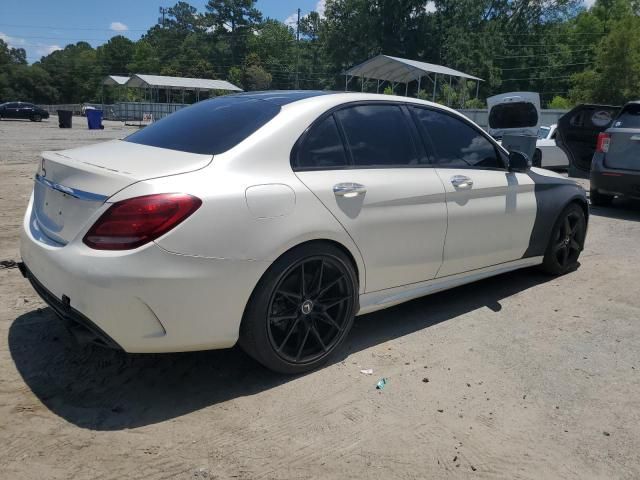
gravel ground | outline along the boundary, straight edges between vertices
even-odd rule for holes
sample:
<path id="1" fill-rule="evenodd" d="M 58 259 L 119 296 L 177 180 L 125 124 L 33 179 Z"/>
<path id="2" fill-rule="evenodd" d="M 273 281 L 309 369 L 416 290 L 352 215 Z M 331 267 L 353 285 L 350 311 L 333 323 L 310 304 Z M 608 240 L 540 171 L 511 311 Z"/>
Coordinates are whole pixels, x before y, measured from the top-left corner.
<path id="1" fill-rule="evenodd" d="M 281 377 L 263 369 L 237 349 L 199 353 L 133 356 L 76 345 L 16 269 L 0 269 L 0 471 L 3 478 L 114 478 L 378 478 L 631 479 L 640 478 L 640 294 L 640 207 L 631 203 L 593 209 L 586 248 L 578 271 L 554 280 L 532 270 L 511 273 L 358 318 L 346 345 L 327 368 L 299 377 Z M 105 131 L 86 131 L 83 119 L 74 118 L 75 129 L 59 130 L 55 119 L 40 123 L 0 121 L 0 260 L 18 260 L 18 233 L 40 152 L 125 136 L 131 128 L 107 121 Z M 390 380 L 381 392 L 374 386 L 381 376 Z M 371 377 L 359 372 L 372 367 Z"/>

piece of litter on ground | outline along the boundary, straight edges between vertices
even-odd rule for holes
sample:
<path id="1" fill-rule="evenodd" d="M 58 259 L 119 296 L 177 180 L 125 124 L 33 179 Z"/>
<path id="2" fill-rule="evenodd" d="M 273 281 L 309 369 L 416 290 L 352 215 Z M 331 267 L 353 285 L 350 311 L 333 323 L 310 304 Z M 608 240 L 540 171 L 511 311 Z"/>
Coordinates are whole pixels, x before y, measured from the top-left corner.
<path id="1" fill-rule="evenodd" d="M 360 373 L 367 375 L 372 375 L 373 373 L 373 369 L 362 369 L 361 368 Z"/>
<path id="2" fill-rule="evenodd" d="M 381 390 L 385 387 L 388 381 L 388 379 L 386 378 L 382 378 L 377 382 L 376 387 L 376 389 Z"/>
<path id="3" fill-rule="evenodd" d="M 428 377 L 424 377 L 422 380 L 423 383 L 429 383 L 429 379 Z"/>

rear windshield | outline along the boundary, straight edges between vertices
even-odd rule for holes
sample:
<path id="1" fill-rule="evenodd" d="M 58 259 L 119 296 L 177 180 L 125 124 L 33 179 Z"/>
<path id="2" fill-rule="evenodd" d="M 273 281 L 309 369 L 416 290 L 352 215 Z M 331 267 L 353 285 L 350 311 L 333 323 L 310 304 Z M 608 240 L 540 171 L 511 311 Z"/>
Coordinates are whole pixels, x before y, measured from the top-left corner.
<path id="1" fill-rule="evenodd" d="M 624 108 L 616 119 L 613 125 L 614 128 L 640 128 L 640 104 L 634 104 L 632 105 L 628 105 Z"/>
<path id="2" fill-rule="evenodd" d="M 493 129 L 518 128 L 532 127 L 538 125 L 538 117 L 535 105 L 529 102 L 514 102 L 510 103 L 498 104 L 491 109 L 489 117 L 489 127 Z"/>
<path id="3" fill-rule="evenodd" d="M 162 148 L 200 154 L 219 154 L 234 147 L 277 115 L 280 110 L 279 106 L 271 102 L 239 96 L 228 96 L 203 101 L 179 110 L 164 118 L 125 138 L 129 142 Z"/>

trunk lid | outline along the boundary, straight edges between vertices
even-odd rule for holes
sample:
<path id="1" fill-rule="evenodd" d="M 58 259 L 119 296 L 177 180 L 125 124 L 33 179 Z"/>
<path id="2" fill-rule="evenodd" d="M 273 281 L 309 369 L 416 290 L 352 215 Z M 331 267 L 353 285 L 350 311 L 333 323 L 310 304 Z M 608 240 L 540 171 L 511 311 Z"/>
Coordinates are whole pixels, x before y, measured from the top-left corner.
<path id="1" fill-rule="evenodd" d="M 96 211 L 113 195 L 127 186 L 140 181 L 198 170 L 208 165 L 212 161 L 212 156 L 165 149 L 116 140 L 108 142 L 58 152 L 44 152 L 34 182 L 33 226 L 55 242 L 64 245 L 73 239 L 86 225 Z"/>
<path id="2" fill-rule="evenodd" d="M 505 135 L 519 135 L 532 136 L 536 137 L 540 124 L 540 97 L 538 93 L 534 92 L 511 92 L 497 95 L 487 98 L 488 114 L 488 133 L 496 138 L 501 138 Z"/>
<path id="3" fill-rule="evenodd" d="M 632 102 L 625 105 L 613 123 L 612 127 L 606 131 L 610 136 L 610 143 L 608 151 L 605 155 L 604 163 L 607 168 L 640 171 L 640 103 L 636 102 Z"/>
<path id="4" fill-rule="evenodd" d="M 640 171 L 640 129 L 624 128 L 611 128 L 606 131 L 610 136 L 610 142 L 608 151 L 605 155 L 604 160 L 604 164 L 607 168 Z"/>

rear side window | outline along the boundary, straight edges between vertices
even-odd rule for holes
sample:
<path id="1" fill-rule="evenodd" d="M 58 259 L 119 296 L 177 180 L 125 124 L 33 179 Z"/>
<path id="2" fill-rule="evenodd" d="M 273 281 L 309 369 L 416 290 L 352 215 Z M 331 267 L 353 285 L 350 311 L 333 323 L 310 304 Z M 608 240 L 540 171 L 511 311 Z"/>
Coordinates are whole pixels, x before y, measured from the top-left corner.
<path id="1" fill-rule="evenodd" d="M 538 122 L 538 116 L 535 105 L 529 102 L 514 102 L 495 105 L 489 113 L 489 127 L 493 129 L 516 128 L 523 128 L 536 126 Z"/>
<path id="2" fill-rule="evenodd" d="M 129 142 L 162 148 L 200 154 L 218 154 L 231 149 L 276 116 L 280 110 L 280 106 L 267 101 L 239 96 L 227 96 L 200 102 L 176 112 L 125 138 Z"/>
<path id="3" fill-rule="evenodd" d="M 640 104 L 634 104 L 632 105 L 628 105 L 624 108 L 616 119 L 613 125 L 614 128 L 640 128 Z"/>
<path id="4" fill-rule="evenodd" d="M 352 106 L 342 109 L 334 114 L 343 128 L 347 144 L 352 156 L 354 167 L 380 167 L 417 166 L 419 162 L 417 154 L 406 116 L 398 105 L 390 105 L 373 104 Z"/>
<path id="5" fill-rule="evenodd" d="M 426 141 L 432 143 L 435 149 L 435 163 L 439 166 L 445 168 L 479 168 L 504 169 L 504 164 L 493 145 L 481 132 L 459 119 L 447 114 L 428 109 L 412 107 L 424 136 L 426 133 Z"/>
<path id="6" fill-rule="evenodd" d="M 343 143 L 341 138 L 333 115 L 330 115 L 323 120 L 318 124 L 313 126 L 305 138 L 297 157 L 297 167 L 303 169 L 328 169 L 345 167 L 348 163 Z"/>

